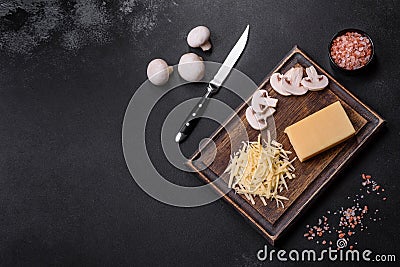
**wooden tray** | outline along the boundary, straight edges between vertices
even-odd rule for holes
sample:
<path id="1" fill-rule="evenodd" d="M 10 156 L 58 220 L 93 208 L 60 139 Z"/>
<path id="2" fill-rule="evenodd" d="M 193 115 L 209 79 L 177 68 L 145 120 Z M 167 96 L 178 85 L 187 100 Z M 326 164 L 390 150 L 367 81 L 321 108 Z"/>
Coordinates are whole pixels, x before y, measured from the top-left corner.
<path id="1" fill-rule="evenodd" d="M 269 202 L 267 206 L 263 205 L 260 199 L 255 198 L 256 204 L 252 205 L 244 196 L 237 194 L 232 190 L 222 197 L 229 203 L 255 227 L 272 245 L 282 233 L 327 184 L 331 181 L 367 140 L 371 138 L 383 124 L 384 120 L 370 108 L 359 100 L 296 46 L 295 46 L 266 78 L 257 89 L 266 89 L 272 97 L 279 99 L 277 111 L 274 115 L 277 133 L 277 141 L 283 144 L 286 150 L 294 151 L 284 130 L 288 126 L 332 103 L 339 100 L 351 120 L 356 131 L 356 135 L 345 142 L 303 163 L 297 160 L 294 163 L 296 178 L 288 182 L 289 191 L 282 191 L 282 195 L 288 197 L 289 201 L 284 201 L 285 207 L 277 207 L 275 201 Z M 236 146 L 242 141 L 235 137 L 235 128 L 239 122 L 231 117 L 210 138 L 216 143 L 217 153 L 215 159 L 211 162 L 212 146 L 205 145 L 202 151 L 202 161 L 194 160 L 199 158 L 200 152 L 196 151 L 188 163 L 207 184 L 221 177 L 218 183 L 213 186 L 221 195 L 223 187 L 226 188 L 228 174 L 222 174 L 229 163 L 231 144 Z M 275 93 L 269 83 L 269 79 L 272 74 L 279 71 L 283 73 L 297 64 L 306 67 L 313 65 L 319 73 L 324 74 L 329 78 L 329 84 L 327 88 L 318 92 L 309 92 L 302 96 L 282 96 Z M 245 112 L 251 97 L 235 111 L 246 127 L 250 140 L 256 140 L 260 132 L 255 130 L 249 126 L 245 117 Z M 231 134 L 231 140 L 227 134 L 228 130 Z M 205 165 L 210 167 L 204 169 Z"/>

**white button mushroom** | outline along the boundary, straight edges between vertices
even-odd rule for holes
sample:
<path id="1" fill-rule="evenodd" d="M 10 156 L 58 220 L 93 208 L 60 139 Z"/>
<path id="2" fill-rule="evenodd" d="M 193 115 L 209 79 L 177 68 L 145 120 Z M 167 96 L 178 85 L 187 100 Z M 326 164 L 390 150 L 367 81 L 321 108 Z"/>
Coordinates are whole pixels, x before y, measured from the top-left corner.
<path id="1" fill-rule="evenodd" d="M 301 67 L 294 67 L 289 70 L 289 71 L 285 73 L 284 77 L 282 80 L 282 86 L 285 91 L 293 95 L 302 95 L 306 93 L 309 90 L 301 85 L 301 81 L 303 77 L 303 68 Z"/>
<path id="2" fill-rule="evenodd" d="M 268 125 L 266 119 L 266 117 L 261 118 L 257 118 L 256 115 L 256 113 L 250 105 L 246 110 L 246 118 L 249 124 L 253 129 L 257 130 L 261 130 L 265 129 Z"/>
<path id="3" fill-rule="evenodd" d="M 181 56 L 178 67 L 178 72 L 183 79 L 190 82 L 194 82 L 199 81 L 204 77 L 205 71 L 205 65 L 202 58 L 197 55 L 193 53 L 188 53 Z"/>
<path id="4" fill-rule="evenodd" d="M 285 76 L 279 73 L 274 73 L 270 78 L 270 84 L 273 89 L 278 93 L 281 95 L 286 96 L 292 95 L 286 91 L 283 87 L 282 85 L 284 77 Z"/>
<path id="5" fill-rule="evenodd" d="M 266 90 L 262 89 L 261 90 L 257 90 L 253 95 L 251 104 L 253 108 L 254 111 L 258 113 L 262 113 L 265 112 L 268 107 L 276 107 L 278 100 L 270 97 L 269 98 L 268 93 Z"/>
<path id="6" fill-rule="evenodd" d="M 266 100 L 266 99 L 268 96 L 268 92 L 265 90 L 257 90 L 253 95 L 251 104 L 253 108 L 254 111 L 260 113 L 264 112 L 265 110 L 268 106 Z"/>
<path id="7" fill-rule="evenodd" d="M 168 65 L 164 60 L 160 59 L 154 59 L 148 64 L 147 71 L 147 76 L 150 82 L 154 84 L 155 85 L 160 86 L 165 84 L 168 82 L 170 73 L 172 73 L 173 69 L 173 67 Z"/>
<path id="8" fill-rule="evenodd" d="M 263 113 L 257 113 L 256 111 L 255 116 L 258 120 L 264 120 L 266 121 L 268 117 L 272 116 L 276 111 L 274 108 L 270 107 L 268 107 L 268 109 L 267 107 Z"/>
<path id="9" fill-rule="evenodd" d="M 306 88 L 312 91 L 318 91 L 323 89 L 327 86 L 329 82 L 327 77 L 324 75 L 319 75 L 313 65 L 308 68 L 306 68 L 306 72 L 308 76 L 302 79 L 301 84 Z"/>
<path id="10" fill-rule="evenodd" d="M 272 98 L 268 96 L 268 92 L 263 89 L 256 91 L 253 95 L 251 103 L 252 105 L 246 109 L 246 118 L 250 126 L 256 130 L 261 130 L 267 128 L 267 119 L 274 114 L 276 110 L 272 107 L 276 107 L 278 99 Z"/>
<path id="11" fill-rule="evenodd" d="M 207 51 L 207 50 L 211 49 L 211 44 L 209 40 L 210 34 L 210 32 L 208 28 L 204 26 L 197 26 L 190 31 L 187 37 L 187 41 L 188 45 L 194 48 L 200 47 L 203 51 Z"/>

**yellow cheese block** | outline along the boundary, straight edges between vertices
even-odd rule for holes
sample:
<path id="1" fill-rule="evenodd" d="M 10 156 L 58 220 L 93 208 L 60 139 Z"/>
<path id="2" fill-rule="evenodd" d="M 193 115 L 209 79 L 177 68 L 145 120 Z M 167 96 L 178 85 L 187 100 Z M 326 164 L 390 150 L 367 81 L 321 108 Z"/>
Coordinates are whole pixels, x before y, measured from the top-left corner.
<path id="1" fill-rule="evenodd" d="M 285 132 L 288 136 L 291 143 L 300 161 L 302 162 L 336 145 L 349 138 L 355 134 L 355 130 L 352 124 L 340 102 L 338 101 L 332 104 L 286 128 Z"/>

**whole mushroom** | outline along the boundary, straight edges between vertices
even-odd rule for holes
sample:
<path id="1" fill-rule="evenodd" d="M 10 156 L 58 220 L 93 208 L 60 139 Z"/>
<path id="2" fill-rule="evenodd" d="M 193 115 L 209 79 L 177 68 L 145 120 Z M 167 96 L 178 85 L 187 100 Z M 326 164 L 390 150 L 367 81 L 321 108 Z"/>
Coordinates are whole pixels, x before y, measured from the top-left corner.
<path id="1" fill-rule="evenodd" d="M 205 71 L 205 65 L 202 58 L 197 55 L 193 53 L 188 53 L 181 56 L 178 67 L 178 72 L 183 79 L 190 82 L 194 82 L 199 81 L 204 77 Z"/>
<path id="2" fill-rule="evenodd" d="M 154 84 L 155 85 L 160 86 L 165 84 L 168 82 L 170 73 L 174 72 L 173 71 L 173 67 L 168 65 L 163 59 L 154 59 L 148 64 L 147 71 L 147 76 L 150 82 Z"/>
<path id="3" fill-rule="evenodd" d="M 210 32 L 208 28 L 204 26 L 197 26 L 190 31 L 187 37 L 187 42 L 189 46 L 195 48 L 199 47 L 204 51 L 211 49 L 211 44 L 209 40 L 210 36 Z"/>

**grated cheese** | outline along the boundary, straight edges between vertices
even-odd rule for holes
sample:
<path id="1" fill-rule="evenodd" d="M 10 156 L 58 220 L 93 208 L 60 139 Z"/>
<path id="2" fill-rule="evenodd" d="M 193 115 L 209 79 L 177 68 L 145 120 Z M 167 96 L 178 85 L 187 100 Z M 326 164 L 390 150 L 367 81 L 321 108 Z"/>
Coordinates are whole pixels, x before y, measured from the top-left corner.
<path id="1" fill-rule="evenodd" d="M 243 194 L 252 204 L 256 204 L 254 199 L 257 195 L 265 206 L 267 204 L 266 200 L 275 200 L 278 208 L 280 206 L 284 207 L 283 200 L 290 200 L 280 194 L 284 189 L 288 191 L 288 185 L 286 179 L 291 179 L 295 178 L 294 173 L 295 169 L 291 163 L 297 158 L 290 160 L 289 156 L 292 152 L 283 150 L 283 145 L 272 139 L 269 132 L 267 132 L 267 140 L 262 142 L 259 134 L 257 142 L 244 142 L 240 150 L 232 155 L 230 163 L 224 173 L 230 172 L 228 184 L 228 188 L 233 188 L 239 194 Z"/>

